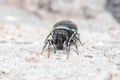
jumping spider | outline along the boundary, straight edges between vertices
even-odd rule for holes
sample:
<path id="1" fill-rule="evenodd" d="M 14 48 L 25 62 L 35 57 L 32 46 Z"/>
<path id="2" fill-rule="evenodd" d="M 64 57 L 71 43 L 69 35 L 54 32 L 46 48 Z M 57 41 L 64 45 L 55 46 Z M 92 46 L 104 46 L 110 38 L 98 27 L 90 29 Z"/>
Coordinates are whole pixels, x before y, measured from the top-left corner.
<path id="1" fill-rule="evenodd" d="M 79 41 L 82 46 L 82 44 L 79 38 L 80 33 L 79 35 L 77 27 L 73 22 L 66 20 L 58 22 L 53 26 L 53 29 L 47 37 L 45 41 L 45 45 L 43 47 L 41 54 L 42 54 L 46 46 L 48 45 L 48 57 L 49 59 L 50 55 L 51 44 L 54 48 L 54 53 L 56 53 L 56 50 L 66 50 L 67 52 L 67 58 L 68 60 L 70 49 L 70 47 L 73 43 L 75 45 L 76 49 L 77 55 L 79 55 L 77 44 L 77 41 Z"/>

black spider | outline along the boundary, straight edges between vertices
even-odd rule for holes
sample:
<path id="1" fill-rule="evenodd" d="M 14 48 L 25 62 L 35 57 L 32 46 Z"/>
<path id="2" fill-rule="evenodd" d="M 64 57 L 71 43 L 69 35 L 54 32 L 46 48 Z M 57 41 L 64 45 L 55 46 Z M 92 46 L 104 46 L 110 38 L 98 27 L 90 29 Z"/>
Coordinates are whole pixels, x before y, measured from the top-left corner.
<path id="1" fill-rule="evenodd" d="M 42 50 L 41 54 L 42 54 L 46 46 L 48 45 L 48 59 L 50 56 L 50 49 L 52 44 L 54 48 L 54 53 L 56 53 L 56 50 L 62 50 L 66 49 L 67 53 L 67 60 L 69 56 L 70 47 L 73 43 L 75 45 L 78 56 L 79 55 L 78 51 L 77 42 L 78 41 L 82 44 L 79 38 L 79 33 L 76 31 L 78 31 L 77 27 L 73 22 L 66 20 L 58 22 L 53 26 L 53 29 L 47 37 L 45 41 L 45 44 Z"/>

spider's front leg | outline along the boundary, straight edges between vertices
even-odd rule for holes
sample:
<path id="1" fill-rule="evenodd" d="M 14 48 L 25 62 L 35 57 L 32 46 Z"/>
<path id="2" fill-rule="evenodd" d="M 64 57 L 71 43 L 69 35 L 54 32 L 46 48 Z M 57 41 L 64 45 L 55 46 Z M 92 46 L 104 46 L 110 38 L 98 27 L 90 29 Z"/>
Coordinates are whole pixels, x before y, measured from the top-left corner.
<path id="1" fill-rule="evenodd" d="M 50 52 L 51 44 L 49 40 L 48 49 L 48 59 L 50 56 Z"/>
<path id="2" fill-rule="evenodd" d="M 49 43 L 49 39 L 48 39 L 51 35 L 51 33 L 46 37 L 45 42 L 45 43 L 42 49 L 41 54 L 45 51 L 44 50 L 48 44 Z"/>
<path id="3" fill-rule="evenodd" d="M 67 60 L 69 57 L 70 49 L 70 45 L 66 47 L 67 55 Z"/>
<path id="4" fill-rule="evenodd" d="M 68 41 L 67 45 L 66 45 L 67 57 L 68 60 L 69 56 L 69 55 L 71 42 L 72 41 L 74 36 L 75 36 L 76 32 L 74 32 Z"/>
<path id="5" fill-rule="evenodd" d="M 41 54 L 43 54 L 44 50 L 46 47 L 48 43 L 48 41 L 46 41 L 42 49 Z"/>
<path id="6" fill-rule="evenodd" d="M 41 55 L 48 44 L 48 59 L 50 56 L 50 52 L 51 46 L 53 41 L 48 39 L 45 43 L 45 45 L 44 45 L 41 53 Z"/>
<path id="7" fill-rule="evenodd" d="M 75 36 L 76 38 L 83 47 L 83 44 L 80 39 L 80 34 L 77 33 L 77 36 Z"/>
<path id="8" fill-rule="evenodd" d="M 74 47 L 75 45 L 77 55 L 79 55 L 77 43 L 77 41 L 75 41 L 74 43 Z"/>
<path id="9" fill-rule="evenodd" d="M 54 49 L 54 53 L 58 52 L 57 51 L 55 44 L 53 44 Z"/>

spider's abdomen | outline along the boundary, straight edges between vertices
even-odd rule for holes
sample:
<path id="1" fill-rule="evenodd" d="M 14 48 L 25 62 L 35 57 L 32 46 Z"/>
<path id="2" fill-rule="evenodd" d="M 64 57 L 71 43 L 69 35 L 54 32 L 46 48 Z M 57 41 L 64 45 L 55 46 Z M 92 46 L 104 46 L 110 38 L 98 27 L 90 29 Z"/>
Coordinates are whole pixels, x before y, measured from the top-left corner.
<path id="1" fill-rule="evenodd" d="M 64 20 L 62 21 L 61 21 L 55 24 L 53 28 L 55 29 L 56 28 L 60 29 L 61 27 L 61 29 L 70 30 L 77 31 L 78 30 L 76 25 L 72 22 L 70 21 Z"/>
<path id="2" fill-rule="evenodd" d="M 54 30 L 62 30 L 67 31 L 68 35 L 68 37 L 72 37 L 71 36 L 73 33 L 78 31 L 78 29 L 76 25 L 72 22 L 70 21 L 64 20 L 62 21 L 61 21 L 55 24 L 53 27 Z"/>

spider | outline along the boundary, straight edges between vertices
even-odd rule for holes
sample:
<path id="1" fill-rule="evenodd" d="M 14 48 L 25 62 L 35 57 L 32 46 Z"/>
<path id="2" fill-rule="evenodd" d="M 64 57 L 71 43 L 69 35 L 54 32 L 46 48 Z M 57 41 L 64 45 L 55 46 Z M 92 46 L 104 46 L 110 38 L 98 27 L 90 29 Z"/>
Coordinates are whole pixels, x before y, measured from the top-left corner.
<path id="1" fill-rule="evenodd" d="M 53 29 L 47 37 L 46 36 L 45 44 L 42 49 L 41 55 L 48 44 L 48 59 L 50 57 L 50 53 L 51 45 L 52 45 L 54 49 L 54 53 L 56 53 L 56 50 L 66 50 L 67 52 L 67 60 L 69 57 L 70 47 L 71 45 L 75 45 L 77 55 L 79 55 L 77 43 L 78 40 L 82 46 L 83 45 L 80 39 L 79 38 L 80 34 L 78 33 L 78 29 L 76 25 L 71 21 L 67 20 L 62 20 L 64 21 L 57 22 L 53 27 Z"/>

